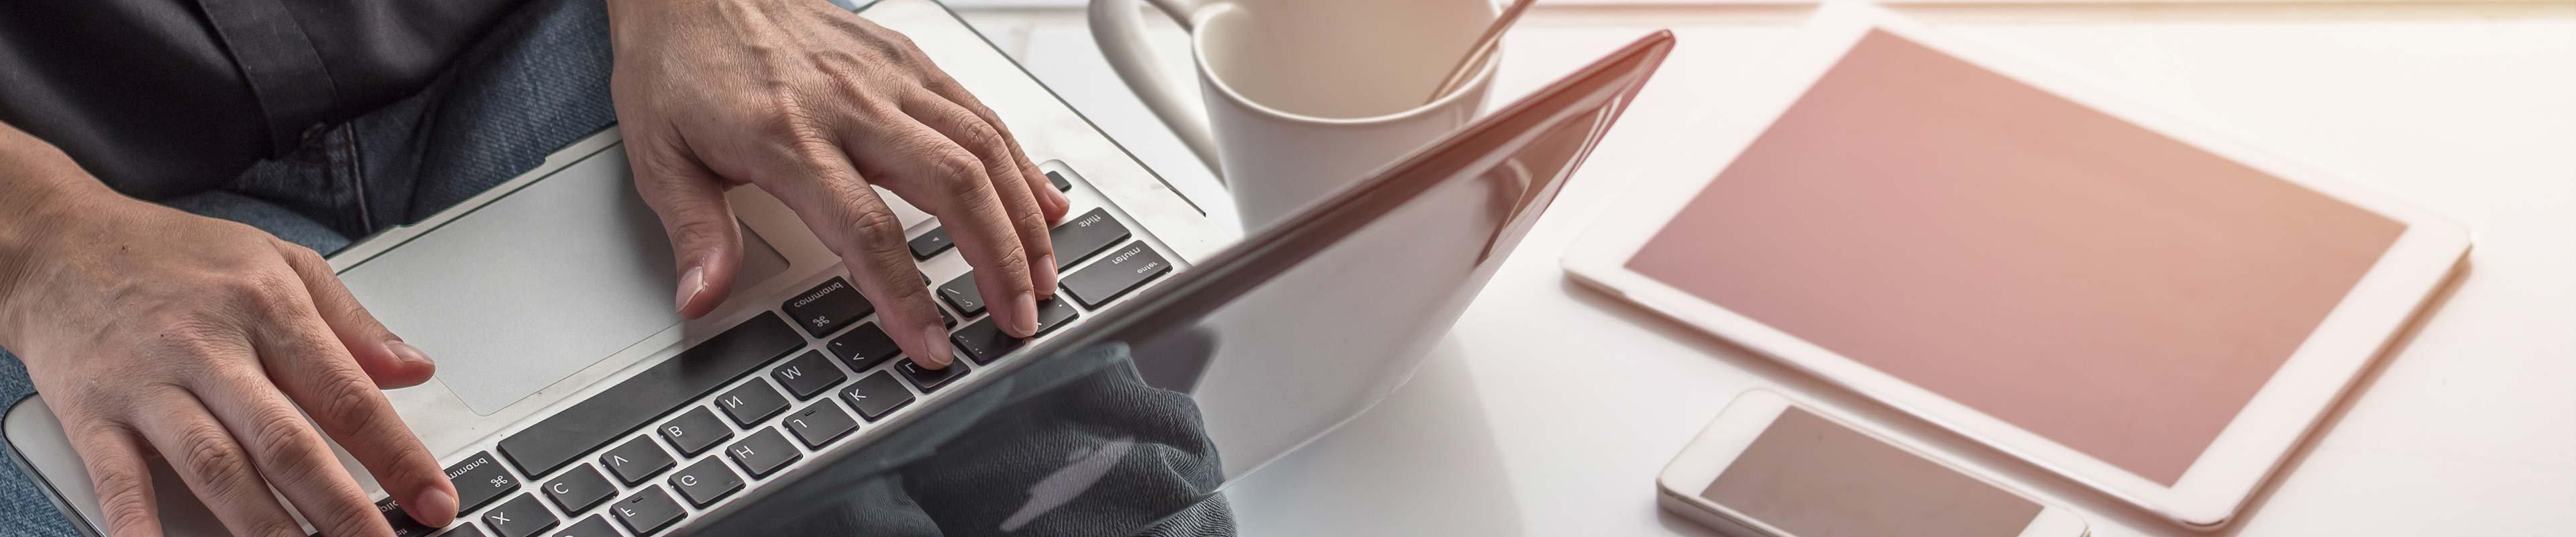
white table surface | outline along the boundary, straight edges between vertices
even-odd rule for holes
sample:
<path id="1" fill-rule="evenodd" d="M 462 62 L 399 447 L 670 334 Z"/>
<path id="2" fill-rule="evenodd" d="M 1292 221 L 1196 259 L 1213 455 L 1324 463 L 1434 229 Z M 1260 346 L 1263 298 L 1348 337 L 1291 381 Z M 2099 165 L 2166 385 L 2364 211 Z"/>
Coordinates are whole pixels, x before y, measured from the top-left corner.
<path id="1" fill-rule="evenodd" d="M 2472 228 L 2476 242 L 2464 277 L 2385 358 L 2227 532 L 2251 535 L 2576 535 L 2576 2 L 2438 6 L 2275 5 L 1908 8 L 1933 23 L 2451 217 Z M 1557 257 L 1627 183 L 1700 179 L 1647 175 L 1645 165 L 1687 150 L 1659 145 L 1793 31 L 1803 7 L 1622 8 L 1542 7 L 1507 41 L 1497 101 L 1507 101 L 1653 28 L 1674 28 L 1682 43 L 1661 73 L 1410 385 L 1352 424 L 1241 483 L 1230 494 L 1249 535 L 1709 535 L 1655 508 L 1651 479 L 1680 446 L 1740 390 L 1766 386 L 1826 401 L 2085 513 L 2098 536 L 2184 534 L 2180 529 L 1881 408 L 1835 392 L 1749 353 L 1575 286 L 1565 279 Z M 1060 9 L 970 10 L 968 17 L 1190 195 L 1220 201 L 1224 192 L 1105 70 L 1077 11 Z"/>

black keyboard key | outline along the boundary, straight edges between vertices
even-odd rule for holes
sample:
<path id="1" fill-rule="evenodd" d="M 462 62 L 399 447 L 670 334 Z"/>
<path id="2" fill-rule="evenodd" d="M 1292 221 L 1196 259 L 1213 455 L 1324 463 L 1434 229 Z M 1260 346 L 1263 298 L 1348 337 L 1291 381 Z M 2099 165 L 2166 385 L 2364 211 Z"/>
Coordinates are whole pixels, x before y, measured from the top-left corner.
<path id="1" fill-rule="evenodd" d="M 749 427 L 786 410 L 789 404 L 786 398 L 770 387 L 766 381 L 755 378 L 750 382 L 725 393 L 716 399 L 717 404 L 738 426 Z"/>
<path id="2" fill-rule="evenodd" d="M 543 421 L 501 441 L 498 449 L 526 474 L 544 475 L 591 454 L 603 445 L 709 393 L 714 390 L 804 346 L 805 339 L 776 314 L 763 314 L 717 335 Z"/>
<path id="3" fill-rule="evenodd" d="M 651 535 L 680 521 L 686 512 L 658 486 L 648 486 L 613 504 L 610 511 L 631 532 L 638 535 Z"/>
<path id="4" fill-rule="evenodd" d="M 1131 238 L 1128 229 L 1114 219 L 1103 209 L 1097 208 L 1073 218 L 1049 231 L 1059 270 L 1068 267 Z"/>
<path id="5" fill-rule="evenodd" d="M 1002 356 L 1024 345 L 1025 340 L 1009 335 L 1000 330 L 993 318 L 986 318 L 968 325 L 951 335 L 956 349 L 978 365 L 991 364 Z"/>
<path id="6" fill-rule="evenodd" d="M 1078 312 L 1072 307 L 1059 297 L 1037 302 L 1038 318 L 1033 336 L 1043 336 L 1062 326 L 1078 317 Z"/>
<path id="7" fill-rule="evenodd" d="M 980 295 L 980 289 L 971 271 L 937 288 L 937 294 L 950 305 L 969 317 L 981 315 L 986 311 L 986 305 Z"/>
<path id="8" fill-rule="evenodd" d="M 827 399 L 788 416 L 782 424 L 807 447 L 819 449 L 824 445 L 845 435 L 857 428 L 857 421 L 836 405 Z"/>
<path id="9" fill-rule="evenodd" d="M 1143 242 L 1133 242 L 1107 256 L 1100 262 L 1060 278 L 1063 288 L 1085 307 L 1097 308 L 1172 270 L 1171 264 Z"/>
<path id="10" fill-rule="evenodd" d="M 716 457 L 711 457 L 682 469 L 667 480 L 669 484 L 696 507 L 706 507 L 743 488 L 744 481 Z"/>
<path id="11" fill-rule="evenodd" d="M 567 514 L 579 514 L 609 499 L 618 490 L 595 469 L 588 465 L 581 465 L 573 468 L 541 487 L 553 502 Z"/>
<path id="12" fill-rule="evenodd" d="M 909 241 L 908 246 L 917 260 L 926 260 L 953 247 L 954 244 L 948 232 L 942 227 L 933 229 Z"/>
<path id="13" fill-rule="evenodd" d="M 705 407 L 696 407 L 664 423 L 656 432 L 685 457 L 694 457 L 732 436 L 732 430 L 723 424 Z"/>
<path id="14" fill-rule="evenodd" d="M 621 537 L 602 516 L 594 515 L 567 527 L 563 530 L 553 533 L 550 537 Z"/>
<path id="15" fill-rule="evenodd" d="M 820 351 L 808 351 L 803 354 L 779 366 L 772 371 L 771 376 L 799 400 L 808 399 L 827 391 L 847 378 L 839 369 L 833 367 Z"/>
<path id="16" fill-rule="evenodd" d="M 560 521 L 544 507 L 533 494 L 521 494 L 508 501 L 496 506 L 482 515 L 480 520 L 499 537 L 525 537 L 537 534 L 557 525 Z"/>
<path id="17" fill-rule="evenodd" d="M 519 481 L 497 463 L 488 452 L 479 452 L 463 461 L 446 468 L 445 472 L 458 491 L 460 508 L 458 513 L 469 513 L 502 497 L 520 487 Z"/>
<path id="18" fill-rule="evenodd" d="M 1070 192 L 1073 185 L 1058 172 L 1048 170 L 1045 174 L 1054 188 L 1060 191 Z"/>
<path id="19" fill-rule="evenodd" d="M 843 398 L 865 419 L 872 422 L 911 402 L 913 395 L 889 374 L 884 372 L 878 372 L 863 377 L 841 392 Z"/>
<path id="20" fill-rule="evenodd" d="M 652 443 L 649 438 L 637 437 L 601 455 L 600 463 L 616 475 L 624 485 L 635 486 L 676 465 L 668 453 Z"/>
<path id="21" fill-rule="evenodd" d="M 785 466 L 800 459 L 802 454 L 794 447 L 774 428 L 764 428 L 748 434 L 741 440 L 727 447 L 725 452 L 738 466 L 755 478 L 765 477 Z"/>
<path id="22" fill-rule="evenodd" d="M 930 393 L 967 374 L 969 368 L 963 363 L 953 363 L 947 367 L 935 370 L 926 368 L 907 360 L 896 365 L 895 370 L 900 372 L 923 393 Z"/>
<path id="23" fill-rule="evenodd" d="M 977 365 L 988 365 L 1025 345 L 1026 340 L 1012 336 L 1000 330 L 993 319 L 987 318 L 978 321 L 952 334 L 952 341 L 956 348 Z M 1043 335 L 1063 326 L 1078 317 L 1078 313 L 1060 297 L 1039 302 L 1038 335 Z"/>
<path id="24" fill-rule="evenodd" d="M 872 314 L 874 310 L 873 305 L 862 296 L 857 289 L 842 278 L 835 277 L 795 297 L 782 306 L 788 317 L 815 337 L 821 337 L 835 331 L 849 323 Z"/>
<path id="25" fill-rule="evenodd" d="M 400 508 L 396 501 L 391 498 L 377 501 L 376 507 L 389 523 L 397 537 L 426 537 L 439 529 L 425 525 L 415 520 Z"/>
<path id="26" fill-rule="evenodd" d="M 876 323 L 866 323 L 846 334 L 829 342 L 826 347 L 853 372 L 863 373 L 888 359 L 901 354 L 901 349 Z"/>
<path id="27" fill-rule="evenodd" d="M 445 533 L 438 536 L 441 537 L 487 537 L 487 534 L 481 530 L 478 526 L 468 522 L 459 522 L 457 526 Z"/>

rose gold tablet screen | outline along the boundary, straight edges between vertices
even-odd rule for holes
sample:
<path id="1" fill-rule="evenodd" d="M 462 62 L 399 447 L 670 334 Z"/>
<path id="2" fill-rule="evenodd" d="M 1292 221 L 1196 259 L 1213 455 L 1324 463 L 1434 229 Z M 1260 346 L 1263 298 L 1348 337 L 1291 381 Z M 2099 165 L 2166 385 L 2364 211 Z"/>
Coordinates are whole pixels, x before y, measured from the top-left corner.
<path id="1" fill-rule="evenodd" d="M 1795 407 L 1786 408 L 1700 495 L 1704 498 L 1797 537 L 1869 537 L 1902 535 L 1920 537 L 2017 537 L 2039 513 L 2042 506 Z"/>
<path id="2" fill-rule="evenodd" d="M 2153 481 L 2172 485 L 2404 230 L 2402 224 L 1883 32 L 1872 31 L 1627 262 L 1631 270 Z"/>

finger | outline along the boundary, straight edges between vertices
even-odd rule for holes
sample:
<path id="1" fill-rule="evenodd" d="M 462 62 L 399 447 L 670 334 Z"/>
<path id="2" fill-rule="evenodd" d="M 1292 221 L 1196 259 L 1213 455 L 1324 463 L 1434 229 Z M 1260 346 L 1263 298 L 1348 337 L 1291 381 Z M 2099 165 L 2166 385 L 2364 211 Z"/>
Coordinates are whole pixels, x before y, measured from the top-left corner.
<path id="1" fill-rule="evenodd" d="M 435 365 L 424 352 L 392 333 L 365 309 L 338 278 L 325 259 L 309 248 L 275 240 L 275 245 L 310 292 L 314 305 L 334 335 L 377 387 L 388 389 L 415 386 L 425 382 L 435 374 Z"/>
<path id="2" fill-rule="evenodd" d="M 960 105 L 939 101 L 920 103 L 912 107 L 914 116 L 966 149 L 982 162 L 1007 215 L 1026 257 L 1031 260 L 1028 269 L 1037 300 L 1052 299 L 1059 279 L 1048 230 L 1054 219 L 1046 214 L 1022 172 L 1021 162 L 1010 150 L 1015 144 L 981 116 Z M 1029 321 L 1034 328 L 1034 311 Z M 1036 184 L 1046 184 L 1042 177 Z M 1051 187 L 1038 187 L 1051 191 Z"/>
<path id="3" fill-rule="evenodd" d="M 874 142 L 844 144 L 853 158 L 874 164 L 863 172 L 885 183 L 898 194 L 938 217 L 973 270 L 973 276 L 997 323 L 1007 333 L 1023 338 L 1035 333 L 1036 299 L 1028 254 L 1019 237 L 1018 228 L 998 194 L 995 181 L 989 179 L 982 160 L 950 138 L 907 115 L 880 120 L 875 126 L 888 134 Z"/>
<path id="4" fill-rule="evenodd" d="M 630 143 L 629 159 L 635 172 L 636 188 L 647 205 L 658 215 L 673 246 L 679 277 L 674 306 L 684 318 L 695 319 L 708 313 L 729 296 L 740 258 L 741 240 L 734 216 L 724 196 L 729 183 L 677 148 L 659 146 L 665 142 L 637 140 Z"/>
<path id="5" fill-rule="evenodd" d="M 1046 220 L 1051 225 L 1069 214 L 1070 199 L 1056 187 L 1026 154 L 1024 149 L 1008 125 L 978 99 L 951 78 L 942 75 L 934 77 L 929 88 L 946 99 L 970 111 L 999 132 L 1022 177 L 1043 208 Z"/>
<path id="6" fill-rule="evenodd" d="M 152 399 L 156 402 L 138 416 L 143 434 L 226 529 L 237 536 L 301 536 L 301 528 L 279 503 L 249 455 L 223 423 L 213 416 L 196 395 L 175 389 L 176 393 Z"/>
<path id="7" fill-rule="evenodd" d="M 308 301 L 286 297 L 268 308 L 268 318 L 252 340 L 266 376 L 209 388 L 209 402 L 256 456 L 251 457 L 314 527 L 344 530 L 326 534 L 350 534 L 387 526 L 382 515 L 312 427 L 316 425 L 339 442 L 414 521 L 441 527 L 456 518 L 456 490 L 436 461 L 371 382 L 317 318 Z"/>
<path id="8" fill-rule="evenodd" d="M 786 203 L 847 266 L 861 293 L 875 306 L 880 324 L 904 352 L 923 367 L 943 368 L 954 361 L 953 346 L 911 254 L 899 218 L 848 160 L 836 143 L 798 143 L 787 162 L 775 163 L 773 169 L 757 172 L 754 181 Z"/>
<path id="9" fill-rule="evenodd" d="M 67 432 L 91 479 L 110 537 L 157 536 L 162 534 L 150 474 L 137 433 L 128 427 L 102 421 L 91 425 L 74 427 Z"/>
<path id="10" fill-rule="evenodd" d="M 458 514 L 458 495 L 433 454 L 413 435 L 381 391 L 368 381 L 367 374 L 345 357 L 341 344 L 321 333 L 326 327 L 313 322 L 307 310 L 289 309 L 269 322 L 257 346 L 270 378 L 297 407 L 362 465 L 414 520 L 433 527 L 444 526 Z M 326 448 L 321 451 L 329 475 L 345 478 L 345 474 Z M 312 462 L 310 458 L 297 454 L 287 464 Z"/>

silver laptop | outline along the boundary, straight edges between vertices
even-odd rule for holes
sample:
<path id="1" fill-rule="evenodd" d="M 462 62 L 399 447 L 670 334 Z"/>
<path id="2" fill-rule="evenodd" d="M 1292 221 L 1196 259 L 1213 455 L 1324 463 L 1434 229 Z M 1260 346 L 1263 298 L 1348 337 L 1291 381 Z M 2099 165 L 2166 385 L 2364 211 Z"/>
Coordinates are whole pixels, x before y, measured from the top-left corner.
<path id="1" fill-rule="evenodd" d="M 682 322 L 667 305 L 672 256 L 660 226 L 633 191 L 614 128 L 560 150 L 537 169 L 419 224 L 376 236 L 331 257 L 343 280 L 388 326 L 441 360 L 435 380 L 387 394 L 406 423 L 447 465 L 465 509 L 449 528 L 420 528 L 388 501 L 379 504 L 403 535 L 590 536 L 748 533 L 741 528 L 851 519 L 847 516 L 796 516 L 851 503 L 809 491 L 862 476 L 883 476 L 964 447 L 945 445 L 1012 402 L 1042 401 L 1084 364 L 1117 363 L 1144 388 L 1182 395 L 1193 422 L 1182 429 L 1208 446 L 1207 477 L 1185 488 L 1203 496 L 1356 415 L 1401 383 L 1669 48 L 1669 37 L 1650 38 L 1220 256 L 1225 231 L 941 6 L 928 0 L 883 0 L 862 8 L 871 20 L 904 33 L 1005 120 L 1074 206 L 1053 233 L 1065 287 L 1043 310 L 1041 336 L 1027 342 L 1002 336 L 976 300 L 966 264 L 927 214 L 896 203 L 923 272 L 949 318 L 962 361 L 942 371 L 916 368 L 885 337 L 839 263 L 785 207 L 756 188 L 729 193 L 744 230 L 746 257 L 733 297 L 701 320 Z M 5 431 L 17 461 L 88 534 L 105 527 L 82 465 L 40 397 L 9 411 Z M 161 486 L 159 507 L 173 535 L 220 535 L 224 531 L 183 486 Z M 1029 495 L 1035 484 L 996 483 L 1022 516 L 975 523 L 986 532 L 1029 525 L 1068 505 L 1063 494 Z M 1125 353 L 1153 326 L 1189 327 L 1193 352 Z M 1203 259 L 1235 267 L 1201 276 L 1192 268 Z M 343 464 L 372 492 L 376 484 L 343 453 Z M 1121 343 L 1114 359 L 1097 352 L 1104 341 Z M 1064 481 L 1062 471 L 1041 471 L 1035 479 Z M 156 468 L 156 480 L 177 483 L 167 468 Z M 1245 293 L 1256 284 L 1290 293 Z M 1079 448 L 1094 460 L 1110 451 Z"/>

